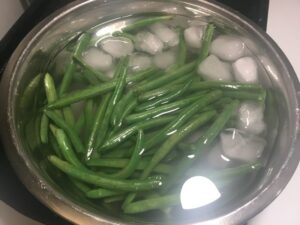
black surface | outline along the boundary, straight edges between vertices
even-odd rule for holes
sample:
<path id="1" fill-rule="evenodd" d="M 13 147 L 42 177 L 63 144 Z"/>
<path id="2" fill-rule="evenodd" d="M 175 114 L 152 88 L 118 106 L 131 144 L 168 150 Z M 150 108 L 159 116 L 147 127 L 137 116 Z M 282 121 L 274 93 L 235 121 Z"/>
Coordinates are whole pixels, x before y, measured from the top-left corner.
<path id="1" fill-rule="evenodd" d="M 40 203 L 29 193 L 18 179 L 10 165 L 4 153 L 1 143 L 0 144 L 0 199 L 2 200 L 23 214 L 41 222 L 45 224 L 65 225 L 70 224 L 55 214 Z M 73 0 L 53 0 L 49 1 L 41 0 L 36 0 L 25 12 L 1 41 L 0 44 L 0 77 L 6 63 L 13 51 L 26 34 L 39 22 L 53 11 L 72 1 Z M 266 29 L 269 0 L 218 0 L 221 2 L 240 12 L 252 20 L 264 29 Z"/>

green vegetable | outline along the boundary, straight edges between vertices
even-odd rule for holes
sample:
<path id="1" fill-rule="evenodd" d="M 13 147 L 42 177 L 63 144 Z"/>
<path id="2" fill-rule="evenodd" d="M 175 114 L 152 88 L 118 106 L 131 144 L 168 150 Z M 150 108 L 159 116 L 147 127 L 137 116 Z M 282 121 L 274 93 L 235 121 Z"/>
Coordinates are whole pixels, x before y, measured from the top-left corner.
<path id="1" fill-rule="evenodd" d="M 191 62 L 175 70 L 173 70 L 170 72 L 152 81 L 142 85 L 140 85 L 134 88 L 134 91 L 138 93 L 142 93 L 159 87 L 164 85 L 171 81 L 172 81 L 177 78 L 184 75 L 185 74 L 191 72 L 195 67 L 196 66 L 196 62 Z"/>
<path id="2" fill-rule="evenodd" d="M 59 90 L 59 94 L 60 96 L 65 93 L 69 86 L 72 80 L 72 77 L 75 71 L 76 67 L 74 62 L 73 59 L 72 59 L 68 66 L 63 78 L 61 82 L 61 85 Z M 82 51 L 87 47 L 90 41 L 91 37 L 91 35 L 87 33 L 83 33 L 81 36 L 77 45 L 74 52 L 74 56 L 77 56 L 81 55 Z"/>
<path id="3" fill-rule="evenodd" d="M 31 107 L 31 103 L 33 103 L 33 100 L 36 95 L 37 92 L 40 86 L 40 84 L 42 76 L 43 75 L 39 74 L 33 78 L 27 86 L 24 91 L 22 96 L 20 100 L 20 107 L 24 112 Z"/>
<path id="4" fill-rule="evenodd" d="M 75 149 L 78 153 L 84 153 L 84 147 L 78 135 L 73 128 L 68 125 L 56 112 L 44 110 L 44 113 L 52 120 L 54 124 L 66 132 L 66 133 L 69 137 L 71 142 Z"/>
<path id="5" fill-rule="evenodd" d="M 159 132 L 146 141 L 145 146 L 146 150 L 151 147 L 161 142 L 162 141 L 171 134 L 178 129 L 200 110 L 200 109 L 205 107 L 209 104 L 215 101 L 221 97 L 222 96 L 222 92 L 218 90 L 217 91 L 213 91 L 208 93 L 209 94 L 204 95 L 204 97 L 195 102 L 191 105 L 178 114 L 178 116 L 169 124 Z"/>
<path id="6" fill-rule="evenodd" d="M 128 214 L 133 214 L 145 212 L 151 210 L 157 209 L 161 209 L 172 206 L 179 205 L 180 203 L 180 199 L 178 194 L 172 194 L 174 195 L 169 195 L 142 200 L 127 204 L 123 207 L 124 212 Z"/>
<path id="7" fill-rule="evenodd" d="M 180 30 L 179 37 L 179 45 L 178 54 L 177 63 L 179 67 L 183 66 L 186 62 L 187 54 L 187 48 L 184 37 L 184 33 L 183 30 Z"/>
<path id="8" fill-rule="evenodd" d="M 92 129 L 88 139 L 87 150 L 86 155 L 86 159 L 89 160 L 91 155 L 92 155 L 96 147 L 96 139 L 98 135 L 99 134 L 97 133 L 102 131 L 99 129 L 101 126 L 101 122 L 103 122 L 103 121 L 108 104 L 111 97 L 111 94 L 106 94 L 100 104 L 98 110 L 96 114 L 96 117 L 93 123 Z"/>
<path id="9" fill-rule="evenodd" d="M 104 151 L 109 149 L 117 145 L 130 137 L 137 131 L 140 129 L 147 129 L 162 125 L 171 121 L 174 119 L 174 116 L 162 116 L 164 117 L 154 118 L 156 119 L 151 119 L 134 124 L 119 132 L 111 137 L 101 146 L 100 151 Z"/>
<path id="10" fill-rule="evenodd" d="M 201 63 L 204 59 L 208 56 L 211 43 L 215 28 L 216 27 L 212 24 L 208 24 L 205 31 L 202 42 L 202 44 L 199 55 L 197 60 L 197 64 Z"/>
<path id="11" fill-rule="evenodd" d="M 92 159 L 87 162 L 87 165 L 93 167 L 102 167 L 119 168 L 123 168 L 129 163 L 129 159 L 123 159 L 125 158 L 119 159 L 110 158 L 108 159 Z M 174 168 L 171 166 L 167 164 L 159 163 L 153 170 L 153 172 L 159 173 L 168 174 L 172 172 Z M 141 159 L 137 165 L 136 169 L 139 170 L 144 170 L 146 166 L 149 162 L 149 160 Z"/>
<path id="12" fill-rule="evenodd" d="M 148 110 L 144 112 L 132 114 L 126 117 L 126 122 L 128 123 L 132 123 L 136 122 L 141 121 L 148 118 L 153 118 L 157 117 L 161 115 L 166 115 L 164 114 L 175 112 L 192 103 L 204 96 L 202 93 L 199 94 L 197 93 L 193 95 L 177 101 L 159 106 L 153 109 Z"/>
<path id="13" fill-rule="evenodd" d="M 90 190 L 86 192 L 86 196 L 89 198 L 98 199 L 108 197 L 119 195 L 120 195 L 120 192 L 118 191 L 111 190 L 100 188 L 96 189 Z"/>
<path id="14" fill-rule="evenodd" d="M 184 149 L 186 151 L 190 150 L 194 157 L 188 158 L 183 158 L 177 166 L 177 171 L 179 171 L 175 174 L 172 174 L 168 179 L 166 186 L 164 187 L 164 191 L 168 190 L 171 187 L 176 183 L 176 180 L 184 174 L 185 174 L 186 170 L 192 165 L 194 161 L 200 157 L 205 147 L 211 144 L 223 129 L 236 110 L 239 105 L 239 101 L 236 100 L 231 103 L 227 105 L 219 116 L 205 132 L 203 136 L 198 140 L 197 140 L 195 144 L 189 145 L 181 145 Z"/>
<path id="15" fill-rule="evenodd" d="M 128 177 L 133 173 L 137 166 L 140 160 L 142 151 L 143 151 L 143 141 L 144 143 L 143 137 L 144 135 L 142 130 L 138 130 L 137 139 L 136 145 L 131 157 L 131 158 L 127 165 L 121 170 L 114 174 L 110 175 L 111 177 L 116 178 L 124 179 Z"/>
<path id="16" fill-rule="evenodd" d="M 143 172 L 141 177 L 142 179 L 146 178 L 157 164 L 168 154 L 177 143 L 185 137 L 196 129 L 205 124 L 209 121 L 216 115 L 216 111 L 210 111 L 205 113 L 204 113 L 196 119 L 193 121 L 186 124 L 180 129 L 175 133 L 168 138 L 157 151 L 146 168 Z"/>
<path id="17" fill-rule="evenodd" d="M 72 148 L 72 147 L 68 139 L 68 138 L 63 130 L 59 129 L 52 125 L 50 125 L 50 130 L 51 128 L 52 133 L 56 139 L 57 142 L 60 149 L 60 151 L 66 160 L 70 163 L 78 168 L 85 169 L 85 166 L 80 162 Z"/>
<path id="18" fill-rule="evenodd" d="M 108 92 L 114 89 L 117 84 L 117 80 L 113 80 L 105 83 L 104 84 L 100 84 L 86 88 L 86 89 L 75 91 L 65 95 L 61 96 L 59 99 L 52 103 L 47 106 L 48 109 L 54 109 L 63 107 L 77 102 L 82 100 L 91 98 Z M 158 70 L 156 69 L 152 68 L 137 73 L 130 76 L 126 77 L 126 81 L 127 83 L 132 82 L 134 82 L 142 80 L 146 77 L 147 77 L 151 74 L 156 72 Z"/>
<path id="19" fill-rule="evenodd" d="M 133 191 L 135 192 L 153 190 L 162 187 L 164 182 L 160 180 L 148 179 L 143 181 L 137 180 L 118 180 L 99 176 L 93 172 L 89 171 L 82 170 L 62 160 L 55 156 L 49 156 L 48 158 L 51 163 L 63 172 L 70 176 L 82 181 L 88 183 L 104 188 L 115 190 L 126 191 Z"/>
<path id="20" fill-rule="evenodd" d="M 137 107 L 136 107 L 135 111 L 140 112 L 138 111 L 142 111 L 153 108 L 159 105 L 163 104 L 168 103 L 173 100 L 181 96 L 186 93 L 186 92 L 189 88 L 192 82 L 193 81 L 188 81 L 183 87 L 176 91 L 169 94 L 158 99 L 156 99 L 152 101 L 147 102 L 143 104 L 141 104 Z"/>
<path id="21" fill-rule="evenodd" d="M 166 15 L 164 16 L 150 17 L 142 19 L 140 19 L 132 23 L 127 25 L 127 26 L 122 29 L 122 32 L 132 32 L 144 27 L 148 26 L 155 23 L 160 22 L 167 20 L 169 20 L 173 18 L 174 17 L 170 15 Z"/>

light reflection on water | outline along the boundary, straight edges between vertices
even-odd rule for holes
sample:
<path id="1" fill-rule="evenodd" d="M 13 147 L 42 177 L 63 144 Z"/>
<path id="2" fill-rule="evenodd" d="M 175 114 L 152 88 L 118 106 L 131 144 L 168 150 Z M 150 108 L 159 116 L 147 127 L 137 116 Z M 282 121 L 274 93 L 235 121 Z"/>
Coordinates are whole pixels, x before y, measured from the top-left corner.
<path id="1" fill-rule="evenodd" d="M 220 192 L 214 183 L 209 179 L 203 176 L 194 176 L 185 181 L 183 185 L 180 193 L 180 197 L 181 205 L 183 209 L 193 209 L 207 205 L 215 201 L 221 197 L 221 193 Z"/>

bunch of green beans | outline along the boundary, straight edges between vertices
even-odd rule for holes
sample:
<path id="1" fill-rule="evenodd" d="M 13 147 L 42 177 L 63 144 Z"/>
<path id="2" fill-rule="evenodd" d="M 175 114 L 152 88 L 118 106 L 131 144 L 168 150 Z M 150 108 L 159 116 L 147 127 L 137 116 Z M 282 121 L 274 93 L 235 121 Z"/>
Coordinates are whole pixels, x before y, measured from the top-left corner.
<path id="1" fill-rule="evenodd" d="M 180 40 L 178 54 L 178 59 L 171 69 L 161 70 L 153 67 L 136 73 L 130 72 L 128 57 L 118 58 L 115 73 L 112 79 L 88 65 L 81 59 L 83 51 L 90 46 L 91 34 L 84 32 L 77 43 L 63 78 L 55 80 L 49 73 L 37 75 L 28 85 L 21 100 L 21 108 L 26 111 L 30 106 L 30 101 L 42 85 L 46 98 L 40 108 L 42 113 L 39 136 L 43 145 L 49 143 L 53 151 L 47 157 L 53 166 L 69 177 L 70 182 L 89 199 L 100 199 L 103 204 L 110 204 L 116 201 L 120 201 L 121 210 L 125 213 L 130 214 L 145 212 L 150 210 L 166 208 L 180 204 L 179 194 L 175 191 L 179 188 L 178 180 L 184 180 L 188 175 L 187 170 L 193 167 L 194 162 L 204 154 L 203 149 L 213 143 L 225 127 L 229 120 L 233 118 L 241 100 L 245 99 L 255 101 L 264 102 L 266 94 L 265 88 L 257 84 L 246 84 L 234 82 L 208 81 L 196 81 L 195 68 L 208 56 L 211 41 L 214 35 L 215 25 L 209 24 L 204 35 L 202 47 L 196 60 L 188 57 L 188 49 L 185 42 L 182 29 L 179 33 Z M 130 38 L 134 42 L 134 32 L 157 22 L 171 20 L 174 16 L 159 16 L 138 20 L 112 35 Z M 250 173 L 262 167 L 257 162 L 255 167 L 247 164 L 227 171 L 213 171 L 214 178 L 227 178 Z M 185 144 L 185 138 L 198 129 L 203 129 L 203 134 L 194 144 Z M 76 81 L 74 77 L 76 72 L 81 72 L 86 83 L 80 84 L 80 88 L 72 90 L 71 86 L 76 86 Z M 178 149 L 191 152 L 196 156 L 192 159 L 183 158 L 182 154 L 178 154 Z M 76 102 L 83 102 L 81 109 L 76 113 L 72 108 Z M 154 197 L 152 191 L 159 190 Z"/>

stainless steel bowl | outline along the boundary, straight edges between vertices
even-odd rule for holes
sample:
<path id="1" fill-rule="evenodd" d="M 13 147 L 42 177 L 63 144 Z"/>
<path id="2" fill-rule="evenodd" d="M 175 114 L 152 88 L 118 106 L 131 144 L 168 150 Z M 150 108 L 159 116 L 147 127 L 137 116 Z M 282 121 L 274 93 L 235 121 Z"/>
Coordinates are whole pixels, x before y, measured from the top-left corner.
<path id="1" fill-rule="evenodd" d="M 207 216 L 197 215 L 187 221 L 166 221 L 157 224 L 199 223 L 196 224 L 241 224 L 258 213 L 279 195 L 290 179 L 297 165 L 300 156 L 299 133 L 299 100 L 300 88 L 296 75 L 286 57 L 280 49 L 265 32 L 244 17 L 221 5 L 203 0 L 189 0 L 177 1 L 149 0 L 145 1 L 139 0 L 88 0 L 74 2 L 47 18 L 32 30 L 21 43 L 15 51 L 8 64 L 1 83 L 1 133 L 7 154 L 15 170 L 27 188 L 42 202 L 51 209 L 65 218 L 77 224 L 140 224 L 140 222 L 123 217 L 113 216 L 104 210 L 97 210 L 91 205 L 85 202 L 55 185 L 43 171 L 30 153 L 30 147 L 24 140 L 24 134 L 21 130 L 22 120 L 26 113 L 20 112 L 18 103 L 25 86 L 32 77 L 40 71 L 47 60 L 46 51 L 63 38 L 78 31 L 118 17 L 133 15 L 138 13 L 161 12 L 173 14 L 190 15 L 195 14 L 204 16 L 229 32 L 239 33 L 253 41 L 257 47 L 258 51 L 256 55 L 263 68 L 261 75 L 266 85 L 273 90 L 278 112 L 279 121 L 271 119 L 270 126 L 278 126 L 278 134 L 274 131 L 269 133 L 269 138 L 273 140 L 272 151 L 266 163 L 267 169 L 259 175 L 255 184 L 245 195 L 237 199 L 231 204 L 218 211 Z M 32 133 L 27 130 L 27 135 Z"/>

